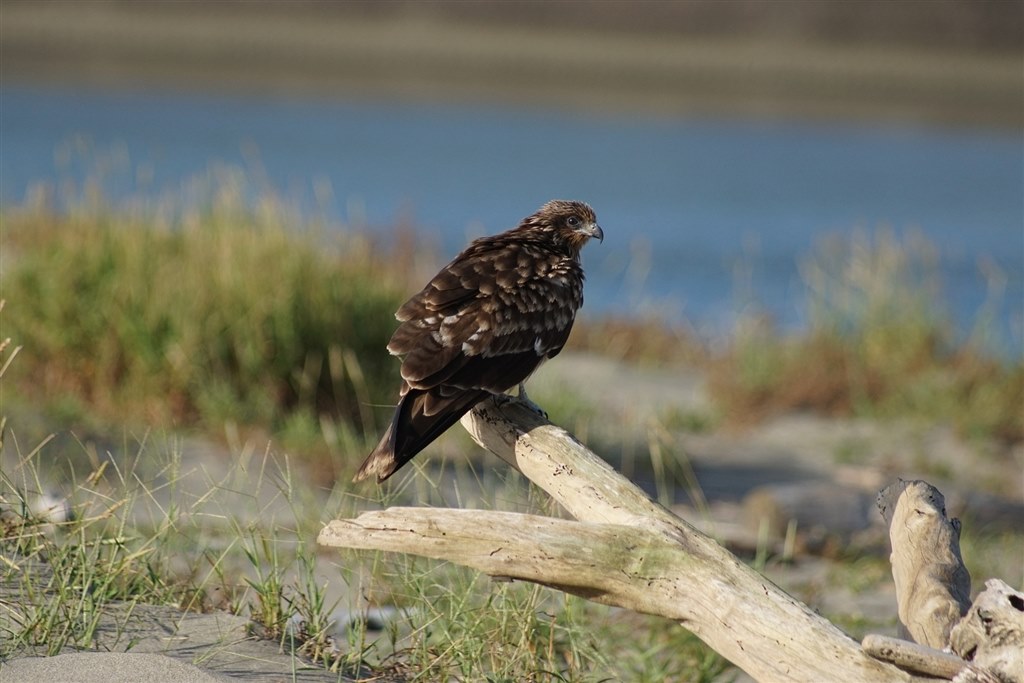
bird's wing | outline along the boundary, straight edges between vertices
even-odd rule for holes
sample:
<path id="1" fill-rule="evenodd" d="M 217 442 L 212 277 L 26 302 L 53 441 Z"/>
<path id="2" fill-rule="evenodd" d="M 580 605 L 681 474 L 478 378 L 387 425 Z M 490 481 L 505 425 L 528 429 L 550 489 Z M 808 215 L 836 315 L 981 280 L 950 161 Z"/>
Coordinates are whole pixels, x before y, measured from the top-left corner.
<path id="1" fill-rule="evenodd" d="M 424 390 L 442 388 L 441 394 L 460 389 L 482 389 L 499 394 L 522 381 L 544 360 L 558 353 L 567 340 L 581 298 L 582 281 L 574 282 L 571 276 L 556 269 L 559 257 L 536 246 L 519 242 L 480 240 L 437 274 L 426 287 L 401 307 L 395 316 L 402 322 L 387 347 L 391 353 L 404 356 L 401 375 L 409 387 Z"/>

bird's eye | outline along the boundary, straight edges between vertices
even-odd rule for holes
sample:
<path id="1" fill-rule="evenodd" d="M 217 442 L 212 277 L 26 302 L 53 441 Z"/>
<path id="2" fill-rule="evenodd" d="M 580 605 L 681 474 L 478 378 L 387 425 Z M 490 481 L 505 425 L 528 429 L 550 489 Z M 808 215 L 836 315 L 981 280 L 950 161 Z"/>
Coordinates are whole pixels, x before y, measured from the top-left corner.
<path id="1" fill-rule="evenodd" d="M 570 215 L 567 220 L 567 225 L 574 228 L 580 226 L 580 219 L 574 215 Z"/>

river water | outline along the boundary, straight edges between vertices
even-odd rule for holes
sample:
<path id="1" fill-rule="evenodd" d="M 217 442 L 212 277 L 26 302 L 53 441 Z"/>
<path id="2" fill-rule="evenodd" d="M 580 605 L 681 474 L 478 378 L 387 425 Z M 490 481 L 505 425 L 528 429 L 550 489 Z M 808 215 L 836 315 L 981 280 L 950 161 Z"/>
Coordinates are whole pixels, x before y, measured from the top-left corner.
<path id="1" fill-rule="evenodd" d="M 586 313 L 652 314 L 677 322 L 685 320 L 710 333 L 727 328 L 739 310 L 752 300 L 788 329 L 803 325 L 804 290 L 797 265 L 825 235 L 886 228 L 899 235 L 916 230 L 940 248 L 942 298 L 962 333 L 971 329 L 995 282 L 1001 290 L 992 331 L 1004 351 L 1019 355 L 1024 304 L 1024 149 L 1020 132 L 957 128 L 601 116 L 500 107 L 200 95 L 161 91 L 116 91 L 0 86 L 0 199 L 6 206 L 23 201 L 32 186 L 80 187 L 86 178 L 97 180 L 114 203 L 132 197 L 189 196 L 186 189 L 216 166 L 236 166 L 308 210 L 375 231 L 410 221 L 440 259 L 448 259 L 471 237 L 506 229 L 550 198 L 578 198 L 594 205 L 606 235 L 605 244 L 588 246 L 583 255 L 588 274 Z"/>

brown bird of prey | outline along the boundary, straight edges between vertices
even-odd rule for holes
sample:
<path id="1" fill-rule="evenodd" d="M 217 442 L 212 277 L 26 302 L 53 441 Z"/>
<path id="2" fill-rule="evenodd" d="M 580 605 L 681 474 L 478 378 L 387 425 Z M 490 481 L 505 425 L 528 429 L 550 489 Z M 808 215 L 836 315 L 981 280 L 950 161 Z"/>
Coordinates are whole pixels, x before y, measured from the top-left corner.
<path id="1" fill-rule="evenodd" d="M 582 306 L 584 277 L 579 252 L 591 237 L 603 241 L 603 232 L 591 207 L 578 201 L 550 201 L 515 228 L 500 234 L 475 240 L 395 313 L 400 324 L 387 346 L 390 353 L 402 357 L 400 398 L 389 427 L 355 476 L 356 482 L 374 474 L 379 482 L 387 479 L 482 400 L 519 386 L 521 397 L 526 398 L 521 385 L 543 361 L 558 354 L 568 338 L 577 310 Z"/>

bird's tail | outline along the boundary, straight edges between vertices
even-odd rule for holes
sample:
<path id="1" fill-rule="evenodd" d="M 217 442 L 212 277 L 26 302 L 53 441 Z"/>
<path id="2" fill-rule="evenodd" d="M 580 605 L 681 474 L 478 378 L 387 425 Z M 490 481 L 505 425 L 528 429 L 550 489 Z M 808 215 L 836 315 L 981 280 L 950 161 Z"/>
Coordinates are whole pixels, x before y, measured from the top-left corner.
<path id="1" fill-rule="evenodd" d="M 359 481 L 375 474 L 378 482 L 384 481 L 449 428 L 478 403 L 492 394 L 484 390 L 460 392 L 451 397 L 440 397 L 435 390 L 426 391 L 410 389 L 398 404 L 391 422 L 378 444 L 362 464 L 352 481 Z M 429 415 L 424 411 L 429 403 Z"/>

